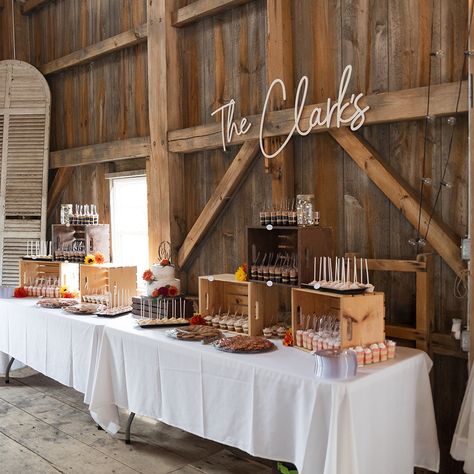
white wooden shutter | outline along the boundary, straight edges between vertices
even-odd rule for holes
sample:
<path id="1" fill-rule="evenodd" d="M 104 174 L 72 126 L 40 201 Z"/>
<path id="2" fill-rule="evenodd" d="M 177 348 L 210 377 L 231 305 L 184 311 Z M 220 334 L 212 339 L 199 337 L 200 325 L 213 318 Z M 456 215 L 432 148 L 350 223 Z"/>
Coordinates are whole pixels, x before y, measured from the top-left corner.
<path id="1" fill-rule="evenodd" d="M 19 280 L 18 269 L 18 259 L 26 253 L 26 241 L 38 239 L 46 240 L 46 223 L 50 114 L 50 92 L 48 84 L 42 74 L 30 64 L 14 60 L 0 61 L 0 250 L 0 285 L 17 285 Z"/>

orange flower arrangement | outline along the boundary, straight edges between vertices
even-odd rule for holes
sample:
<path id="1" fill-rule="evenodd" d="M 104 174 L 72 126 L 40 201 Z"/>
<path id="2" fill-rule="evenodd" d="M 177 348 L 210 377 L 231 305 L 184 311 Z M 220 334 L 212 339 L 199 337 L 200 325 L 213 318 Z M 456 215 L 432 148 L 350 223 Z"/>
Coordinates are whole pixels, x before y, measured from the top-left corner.
<path id="1" fill-rule="evenodd" d="M 190 320 L 190 324 L 193 325 L 205 325 L 206 323 L 204 319 L 201 315 L 202 314 L 195 313 Z"/>
<path id="2" fill-rule="evenodd" d="M 237 271 L 235 273 L 235 277 L 237 281 L 247 281 L 247 272 L 248 270 L 247 265 L 248 264 L 244 263 L 242 265 L 238 267 Z"/>
<path id="3" fill-rule="evenodd" d="M 173 297 L 177 295 L 178 294 L 178 290 L 177 287 L 173 286 L 169 286 L 168 291 L 168 296 Z"/>
<path id="4" fill-rule="evenodd" d="M 151 282 L 155 280 L 153 273 L 150 269 L 146 269 L 142 276 L 142 279 L 147 282 Z"/>
<path id="5" fill-rule="evenodd" d="M 14 289 L 14 291 L 13 296 L 17 298 L 23 298 L 28 296 L 28 292 L 26 288 L 22 287 L 18 287 Z"/>
<path id="6" fill-rule="evenodd" d="M 292 329 L 288 329 L 285 334 L 283 341 L 283 345 L 288 346 L 293 346 L 293 342 Z"/>
<path id="7" fill-rule="evenodd" d="M 94 255 L 96 265 L 97 264 L 103 264 L 105 262 L 105 258 L 103 254 L 100 252 L 96 252 Z"/>

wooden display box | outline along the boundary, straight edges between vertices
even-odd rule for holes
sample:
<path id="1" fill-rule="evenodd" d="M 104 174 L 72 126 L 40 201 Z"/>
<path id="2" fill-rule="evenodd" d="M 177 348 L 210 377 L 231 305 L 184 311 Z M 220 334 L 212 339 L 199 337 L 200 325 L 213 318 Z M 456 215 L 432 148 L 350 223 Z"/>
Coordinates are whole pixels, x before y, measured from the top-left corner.
<path id="1" fill-rule="evenodd" d="M 59 262 L 51 261 L 30 260 L 20 259 L 19 266 L 20 286 L 24 286 L 37 279 L 38 278 L 43 278 L 47 279 L 52 278 L 59 278 L 61 286 L 67 286 L 69 290 L 75 292 L 79 291 L 79 277 L 80 267 L 78 263 Z"/>
<path id="2" fill-rule="evenodd" d="M 233 274 L 222 274 L 210 276 L 199 276 L 199 311 L 203 317 L 208 315 L 217 313 L 220 308 L 222 313 L 229 311 L 249 316 L 249 330 L 248 334 L 257 336 L 262 335 L 264 327 L 268 326 L 277 322 L 277 316 L 283 312 L 290 312 L 290 287 L 276 286 L 271 287 L 257 283 L 236 281 Z"/>
<path id="3" fill-rule="evenodd" d="M 298 280 L 297 285 L 312 282 L 314 273 L 314 258 L 317 258 L 327 256 L 332 257 L 334 250 L 332 232 L 331 228 L 318 226 L 310 227 L 273 227 L 270 231 L 265 227 L 247 227 L 247 260 L 250 273 L 250 267 L 260 252 L 260 262 L 263 255 L 273 253 L 274 255 L 281 253 L 296 254 L 298 263 L 297 267 L 298 271 Z"/>
<path id="4" fill-rule="evenodd" d="M 110 262 L 110 227 L 108 224 L 86 225 L 72 225 L 52 224 L 52 236 L 53 248 L 55 252 L 64 248 L 72 246 L 74 242 L 84 242 L 85 255 L 99 252 L 103 254 L 106 262 Z"/>
<path id="5" fill-rule="evenodd" d="M 80 286 L 81 296 L 113 292 L 116 287 L 120 292 L 124 291 L 128 298 L 128 304 L 132 306 L 132 297 L 136 295 L 137 291 L 137 266 L 119 266 L 112 264 L 104 264 L 100 265 L 80 265 Z"/>
<path id="6" fill-rule="evenodd" d="M 306 329 L 300 326 L 300 315 L 315 315 L 319 316 L 331 314 L 339 318 L 340 323 L 341 347 L 344 348 L 382 342 L 385 338 L 385 320 L 384 293 L 378 292 L 355 295 L 343 295 L 306 289 L 292 288 L 292 321 L 293 335 L 300 329 Z"/>

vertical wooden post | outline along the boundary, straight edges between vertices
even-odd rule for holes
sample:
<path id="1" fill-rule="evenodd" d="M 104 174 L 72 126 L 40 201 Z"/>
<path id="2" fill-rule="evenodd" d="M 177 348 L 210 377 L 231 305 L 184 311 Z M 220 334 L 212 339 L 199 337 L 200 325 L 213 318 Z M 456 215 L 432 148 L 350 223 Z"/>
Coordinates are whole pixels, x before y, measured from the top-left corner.
<path id="1" fill-rule="evenodd" d="M 148 47 L 148 81 L 149 115 L 151 150 L 150 157 L 147 163 L 149 247 L 150 261 L 156 260 L 156 255 L 160 242 L 164 240 L 169 241 L 174 251 L 178 248 L 182 241 L 183 234 L 181 222 L 184 214 L 183 156 L 168 152 L 167 130 L 180 128 L 181 113 L 180 92 L 182 79 L 179 56 L 178 36 L 180 32 L 172 26 L 172 14 L 179 6 L 177 0 L 147 0 Z"/>
<path id="2" fill-rule="evenodd" d="M 267 55 L 266 64 L 268 86 L 275 79 L 281 79 L 286 85 L 286 101 L 283 101 L 283 96 L 279 87 L 274 90 L 270 104 L 270 110 L 277 110 L 294 106 L 294 89 L 292 29 L 291 0 L 267 0 Z M 290 141 L 281 153 L 271 159 L 265 159 L 265 170 L 272 175 L 272 204 L 278 205 L 285 200 L 293 198 L 294 194 L 294 154 L 292 141 Z M 276 151 L 281 145 L 285 137 L 273 137 L 265 140 L 265 148 L 268 154 Z"/>
<path id="3" fill-rule="evenodd" d="M 468 194 L 469 204 L 469 211 L 468 226 L 470 239 L 470 255 L 468 285 L 468 325 L 470 333 L 469 367 L 471 367 L 474 361 L 474 270 L 473 266 L 474 246 L 473 232 L 474 218 L 474 192 L 473 188 L 474 182 L 474 165 L 473 161 L 474 155 L 474 131 L 473 86 L 473 81 L 474 67 L 473 56 L 467 56 L 468 68 L 468 76 L 470 84 L 469 90 L 468 105 L 469 128 L 468 137 L 469 182 Z M 468 50 L 472 51 L 474 47 L 474 28 L 471 27 Z M 471 16 L 471 11 L 474 6 L 473 0 L 468 0 L 468 29 Z"/>
<path id="4" fill-rule="evenodd" d="M 426 265 L 425 271 L 416 271 L 416 330 L 417 334 L 423 334 L 423 339 L 417 339 L 416 344 L 416 348 L 429 353 L 430 347 L 430 332 L 432 329 L 433 307 L 433 257 L 428 254 L 421 254 L 417 256 L 417 261 L 424 261 Z"/>

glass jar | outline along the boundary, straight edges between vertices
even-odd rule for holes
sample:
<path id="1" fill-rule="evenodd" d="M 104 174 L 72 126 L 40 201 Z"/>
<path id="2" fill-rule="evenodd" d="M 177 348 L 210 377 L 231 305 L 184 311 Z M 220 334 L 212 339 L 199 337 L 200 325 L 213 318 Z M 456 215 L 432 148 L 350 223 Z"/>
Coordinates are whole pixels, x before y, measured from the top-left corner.
<path id="1" fill-rule="evenodd" d="M 73 205 L 71 204 L 61 204 L 60 221 L 61 224 L 70 224 L 70 216 L 72 215 L 73 209 Z"/>
<path id="2" fill-rule="evenodd" d="M 314 225 L 314 194 L 301 194 L 297 196 L 296 210 L 297 214 L 297 224 L 300 226 L 310 226 Z"/>

